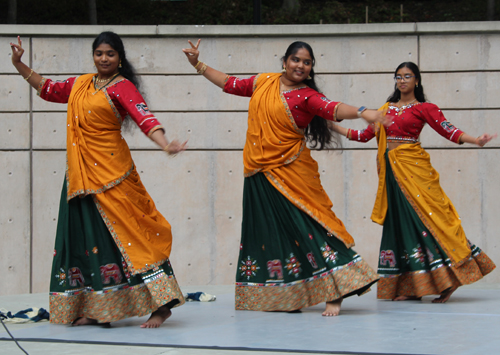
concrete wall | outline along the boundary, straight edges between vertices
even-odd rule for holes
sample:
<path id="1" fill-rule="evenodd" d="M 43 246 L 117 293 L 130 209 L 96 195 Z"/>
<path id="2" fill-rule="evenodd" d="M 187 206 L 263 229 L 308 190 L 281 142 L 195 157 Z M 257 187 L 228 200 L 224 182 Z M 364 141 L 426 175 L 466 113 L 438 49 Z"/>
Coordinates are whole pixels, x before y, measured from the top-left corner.
<path id="1" fill-rule="evenodd" d="M 282 26 L 32 26 L 6 25 L 0 26 L 0 160 L 0 295 L 47 291 L 58 212 L 58 204 L 65 166 L 65 105 L 47 103 L 38 98 L 11 65 L 9 43 L 21 34 L 26 51 L 24 61 L 40 74 L 56 79 L 92 72 L 91 41 L 102 30 L 113 30 L 123 36 L 128 56 L 141 75 L 144 92 L 150 108 L 164 124 L 169 138 L 189 139 L 189 151 L 170 159 L 136 129 L 125 135 L 141 176 L 159 209 L 172 224 L 174 237 L 172 260 L 180 285 L 228 284 L 233 283 L 239 247 L 243 177 L 242 160 L 248 99 L 226 95 L 194 71 L 181 51 L 190 39 L 202 38 L 200 59 L 225 72 L 242 76 L 280 69 L 280 59 L 288 44 L 299 39 L 309 42 L 315 51 L 320 88 L 332 99 L 359 106 L 380 107 L 393 89 L 393 70 L 402 61 L 416 61 L 423 73 L 423 83 L 428 99 L 441 107 L 450 121 L 472 135 L 500 131 L 499 107 L 500 85 L 500 22 L 462 23 Z M 485 250 L 494 261 L 500 262 L 498 231 L 500 227 L 499 138 L 484 149 L 454 145 L 427 127 L 422 135 L 422 145 L 430 151 L 434 166 L 441 174 L 441 183 L 461 214 L 467 236 Z M 334 211 L 344 221 L 357 243 L 356 249 L 376 268 L 381 228 L 369 220 L 376 190 L 375 142 L 360 144 L 344 141 L 344 152 L 313 152 L 319 163 L 323 183 L 334 204 Z M 481 282 L 500 282 L 500 273 L 494 273 Z M 354 120 L 348 127 L 363 128 L 365 123 Z"/>

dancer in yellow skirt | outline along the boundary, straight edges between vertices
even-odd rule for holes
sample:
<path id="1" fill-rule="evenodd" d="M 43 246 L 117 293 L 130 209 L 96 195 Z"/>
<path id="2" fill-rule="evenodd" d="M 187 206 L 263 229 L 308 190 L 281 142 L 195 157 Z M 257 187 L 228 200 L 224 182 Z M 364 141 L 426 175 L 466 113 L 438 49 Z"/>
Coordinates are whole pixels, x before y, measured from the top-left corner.
<path id="1" fill-rule="evenodd" d="M 333 129 L 353 141 L 366 142 L 376 136 L 378 144 L 378 164 L 379 182 L 376 200 L 371 218 L 375 222 L 384 226 L 379 257 L 378 299 L 408 300 L 417 299 L 427 295 L 441 295 L 433 301 L 444 304 L 459 286 L 475 282 L 494 269 L 495 265 L 487 255 L 476 246 L 467 240 L 457 212 L 440 185 L 438 172 L 431 166 L 429 154 L 422 148 L 418 140 L 422 129 L 427 124 L 445 138 L 458 144 L 469 143 L 482 147 L 495 136 L 484 134 L 475 138 L 458 129 L 447 121 L 439 108 L 425 99 L 419 68 L 412 61 L 399 64 L 395 72 L 395 90 L 381 110 L 393 118 L 393 122 L 388 128 L 378 124 L 369 126 L 364 130 L 351 130 L 332 124 Z"/>
<path id="2" fill-rule="evenodd" d="M 183 304 L 184 300 L 169 261 L 172 241 L 171 226 L 157 210 L 153 201 L 142 184 L 126 142 L 121 135 L 121 128 L 126 119 L 132 118 L 144 132 L 168 154 L 175 154 L 185 150 L 185 143 L 167 140 L 163 128 L 148 108 L 137 88 L 137 80 L 133 69 L 126 57 L 123 44 L 119 36 L 111 32 L 103 32 L 93 42 L 93 59 L 98 72 L 55 82 L 44 78 L 22 63 L 21 58 L 24 52 L 20 38 L 17 44 L 11 43 L 13 64 L 29 84 L 37 90 L 40 97 L 48 101 L 68 104 L 67 117 L 67 168 L 61 197 L 50 288 L 50 319 L 52 323 L 83 325 L 106 323 L 133 316 L 153 315 L 140 327 L 157 328 L 171 315 L 171 308 Z"/>

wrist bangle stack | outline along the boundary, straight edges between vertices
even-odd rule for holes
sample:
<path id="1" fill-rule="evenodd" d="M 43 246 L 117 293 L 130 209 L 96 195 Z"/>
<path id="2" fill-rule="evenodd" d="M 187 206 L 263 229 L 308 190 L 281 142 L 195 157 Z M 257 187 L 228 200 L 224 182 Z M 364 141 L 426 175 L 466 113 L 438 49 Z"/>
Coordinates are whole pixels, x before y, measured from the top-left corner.
<path id="1" fill-rule="evenodd" d="M 203 63 L 200 61 L 198 61 L 196 65 L 193 67 L 197 70 L 198 70 L 198 66 Z"/>
<path id="2" fill-rule="evenodd" d="M 34 72 L 34 71 L 32 68 L 31 71 L 28 77 L 24 78 L 27 82 L 31 77 Z"/>
<path id="3" fill-rule="evenodd" d="M 197 72 L 198 74 L 203 75 L 207 68 L 207 65 L 205 63 L 201 63 L 203 64 L 199 70 Z"/>

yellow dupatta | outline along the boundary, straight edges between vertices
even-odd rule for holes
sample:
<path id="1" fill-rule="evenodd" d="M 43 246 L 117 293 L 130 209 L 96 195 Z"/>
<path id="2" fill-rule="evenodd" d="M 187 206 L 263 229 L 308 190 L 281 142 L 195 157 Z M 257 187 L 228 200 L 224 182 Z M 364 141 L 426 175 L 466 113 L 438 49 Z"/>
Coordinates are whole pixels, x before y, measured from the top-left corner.
<path id="1" fill-rule="evenodd" d="M 459 216 L 450 200 L 440 186 L 438 172 L 432 167 L 429 154 L 421 146 L 419 142 L 412 144 L 403 144 L 394 149 L 388 151 L 388 158 L 391 163 L 391 168 L 395 178 L 401 190 L 421 220 L 451 260 L 454 266 L 459 266 L 469 258 L 471 251 L 460 221 Z M 378 147 L 377 160 L 379 180 L 377 195 L 371 218 L 376 223 L 383 225 L 385 220 L 388 206 L 386 180 L 386 164 L 385 153 L 387 149 L 386 129 L 383 125 L 377 123 L 376 132 Z M 389 103 L 387 103 L 379 110 L 387 110 Z"/>
<path id="2" fill-rule="evenodd" d="M 250 101 L 249 110 L 247 137 L 244 149 L 244 170 L 246 178 L 258 172 L 263 172 L 276 189 L 295 205 L 315 220 L 329 232 L 350 247 L 354 245 L 354 241 L 352 237 L 346 230 L 341 220 L 337 218 L 331 209 L 333 205 L 326 193 L 322 187 L 317 163 L 311 156 L 309 147 L 307 148 L 303 130 L 299 129 L 292 116 L 285 98 L 279 88 L 281 74 L 270 73 L 259 75 L 256 79 L 254 92 Z"/>
<path id="3" fill-rule="evenodd" d="M 68 101 L 67 122 L 67 169 L 66 173 L 68 186 L 67 200 L 79 195 L 97 194 L 104 191 L 123 181 L 130 173 L 133 167 L 133 161 L 127 144 L 121 135 L 121 118 L 110 100 L 103 91 L 95 91 L 92 81 L 94 74 L 87 74 L 79 77 L 75 82 Z"/>

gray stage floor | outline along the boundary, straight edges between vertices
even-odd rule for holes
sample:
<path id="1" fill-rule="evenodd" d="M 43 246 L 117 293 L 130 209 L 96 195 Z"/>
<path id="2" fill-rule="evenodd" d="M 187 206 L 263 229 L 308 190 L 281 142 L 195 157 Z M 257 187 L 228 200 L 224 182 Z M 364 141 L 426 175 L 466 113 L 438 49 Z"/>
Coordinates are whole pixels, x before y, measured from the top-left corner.
<path id="1" fill-rule="evenodd" d="M 324 305 L 320 305 L 295 313 L 235 311 L 233 286 L 217 286 L 185 287 L 184 292 L 203 291 L 217 295 L 217 301 L 208 303 L 191 302 L 173 310 L 173 316 L 159 329 L 142 329 L 138 327 L 146 318 L 132 318 L 113 323 L 111 329 L 97 326 L 79 327 L 52 325 L 46 322 L 33 324 L 8 324 L 9 329 L 29 354 L 126 354 L 216 355 L 241 355 L 286 353 L 305 354 L 492 354 L 500 354 L 500 285 L 481 284 L 474 287 L 465 287 L 458 289 L 447 304 L 431 304 L 433 297 L 426 297 L 421 301 L 394 302 L 388 301 L 377 301 L 375 289 L 361 297 L 351 297 L 344 301 L 340 317 L 321 317 Z M 0 307 L 12 311 L 17 311 L 31 306 L 48 308 L 48 298 L 46 294 L 0 296 Z M 2 327 L 0 331 L 0 354 L 22 354 Z"/>

